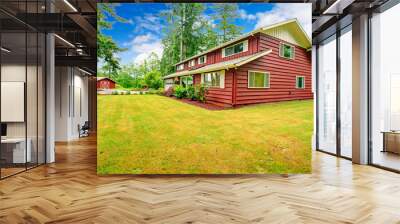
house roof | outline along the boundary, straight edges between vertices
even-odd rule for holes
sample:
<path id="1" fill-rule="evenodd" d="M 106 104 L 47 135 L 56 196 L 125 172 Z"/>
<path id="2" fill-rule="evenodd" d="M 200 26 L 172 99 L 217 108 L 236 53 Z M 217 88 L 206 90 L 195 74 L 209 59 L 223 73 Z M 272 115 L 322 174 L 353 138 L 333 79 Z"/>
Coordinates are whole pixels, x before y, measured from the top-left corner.
<path id="1" fill-rule="evenodd" d="M 107 77 L 97 77 L 97 81 L 100 81 L 106 79 L 111 81 L 115 83 L 115 81 Z"/>
<path id="2" fill-rule="evenodd" d="M 306 49 L 310 49 L 312 46 L 310 38 L 304 30 L 300 24 L 297 19 L 290 19 L 282 22 L 276 23 L 269 26 L 263 27 L 255 30 L 246 34 L 240 36 L 232 40 L 219 45 L 215 47 L 183 60 L 175 64 L 176 65 L 186 62 L 195 58 L 213 51 L 224 47 L 239 41 L 248 37 L 254 35 L 258 33 L 264 33 L 269 35 L 286 41 L 293 44 L 297 45 Z"/>
<path id="3" fill-rule="evenodd" d="M 213 71 L 232 68 L 238 67 L 245 64 L 257 59 L 268 54 L 272 52 L 272 51 L 273 50 L 269 49 L 251 55 L 238 58 L 231 60 L 221 62 L 204 66 L 196 69 L 177 72 L 163 77 L 163 79 L 173 78 L 176 77 L 195 74 Z"/>

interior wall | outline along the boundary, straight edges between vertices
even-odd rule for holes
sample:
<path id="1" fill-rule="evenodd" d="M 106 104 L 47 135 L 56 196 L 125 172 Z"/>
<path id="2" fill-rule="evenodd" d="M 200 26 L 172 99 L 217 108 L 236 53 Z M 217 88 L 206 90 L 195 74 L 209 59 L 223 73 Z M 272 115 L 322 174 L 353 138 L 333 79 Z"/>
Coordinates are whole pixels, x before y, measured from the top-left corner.
<path id="1" fill-rule="evenodd" d="M 88 77 L 76 68 L 70 67 L 56 67 L 55 76 L 56 84 L 55 99 L 55 124 L 56 126 L 55 141 L 68 141 L 79 138 L 78 124 L 80 127 L 89 119 L 88 100 Z"/>

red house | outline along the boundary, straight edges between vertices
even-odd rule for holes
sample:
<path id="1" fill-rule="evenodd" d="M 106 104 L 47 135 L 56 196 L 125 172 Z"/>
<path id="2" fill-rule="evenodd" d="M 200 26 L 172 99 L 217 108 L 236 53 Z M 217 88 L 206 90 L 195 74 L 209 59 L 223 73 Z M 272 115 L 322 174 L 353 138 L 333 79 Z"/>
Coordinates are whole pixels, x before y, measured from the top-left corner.
<path id="1" fill-rule="evenodd" d="M 97 89 L 114 89 L 115 87 L 115 81 L 112 80 L 112 79 L 105 77 L 97 77 Z"/>
<path id="2" fill-rule="evenodd" d="M 164 77 L 166 87 L 174 85 L 177 81 L 183 85 L 191 85 L 202 84 L 208 86 L 208 92 L 206 96 L 207 102 L 226 107 L 233 107 L 239 105 L 292 100 L 313 99 L 312 89 L 311 60 L 311 42 L 308 36 L 296 19 L 293 19 L 256 30 L 182 61 L 176 64 L 176 72 Z"/>

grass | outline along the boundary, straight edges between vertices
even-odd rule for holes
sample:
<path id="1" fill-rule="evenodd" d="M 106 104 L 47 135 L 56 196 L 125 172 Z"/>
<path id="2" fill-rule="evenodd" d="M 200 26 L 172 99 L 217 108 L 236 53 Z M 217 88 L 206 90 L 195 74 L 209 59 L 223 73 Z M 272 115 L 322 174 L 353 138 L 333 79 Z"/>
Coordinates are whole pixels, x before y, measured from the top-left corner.
<path id="1" fill-rule="evenodd" d="M 98 97 L 98 174 L 227 174 L 258 173 L 311 173 L 311 138 L 313 126 L 313 100 L 274 103 L 250 106 L 231 110 L 211 111 L 158 95 L 126 95 L 122 96 L 108 95 Z"/>

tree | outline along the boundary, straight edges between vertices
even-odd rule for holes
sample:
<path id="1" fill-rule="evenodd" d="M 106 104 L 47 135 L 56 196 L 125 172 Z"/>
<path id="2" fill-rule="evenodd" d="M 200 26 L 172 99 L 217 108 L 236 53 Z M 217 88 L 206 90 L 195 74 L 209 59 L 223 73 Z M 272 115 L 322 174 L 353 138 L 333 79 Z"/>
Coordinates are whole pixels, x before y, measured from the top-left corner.
<path id="1" fill-rule="evenodd" d="M 200 50 L 203 51 L 210 49 L 217 46 L 218 44 L 218 35 L 216 31 L 214 30 L 213 25 L 208 20 L 204 20 L 202 26 L 204 30 L 203 32 L 203 36 L 201 41 Z"/>
<path id="2" fill-rule="evenodd" d="M 161 73 L 159 71 L 155 70 L 154 70 L 147 73 L 144 78 L 144 83 L 148 88 L 159 89 L 163 84 L 161 77 Z"/>
<path id="3" fill-rule="evenodd" d="M 204 18 L 203 14 L 204 10 L 204 5 L 199 3 L 178 3 L 178 4 L 169 4 L 169 9 L 160 15 L 167 21 L 167 26 L 163 29 L 164 37 L 162 41 L 164 48 L 163 55 L 161 59 L 161 69 L 163 76 L 176 70 L 173 65 L 174 64 L 198 53 L 203 49 L 202 45 L 204 42 Z"/>
<path id="4" fill-rule="evenodd" d="M 118 76 L 116 80 L 116 81 L 121 87 L 126 88 L 130 88 L 134 87 L 135 81 L 131 75 L 126 72 L 128 71 L 121 71 Z"/>
<path id="5" fill-rule="evenodd" d="M 97 52 L 98 62 L 102 60 L 104 62 L 104 66 L 108 68 L 108 77 L 118 76 L 117 71 L 120 69 L 119 60 L 115 55 L 120 52 L 126 50 L 120 47 L 114 42 L 112 38 L 103 34 L 102 31 L 105 29 L 111 29 L 113 22 L 110 22 L 111 18 L 119 22 L 126 22 L 126 20 L 119 16 L 115 12 L 115 8 L 118 4 L 99 3 L 97 6 Z"/>
<path id="6" fill-rule="evenodd" d="M 214 12 L 212 17 L 217 23 L 216 28 L 218 33 L 220 37 L 220 43 L 226 42 L 233 39 L 241 34 L 243 28 L 233 23 L 238 17 L 239 13 L 237 4 L 233 3 L 216 3 L 214 4 L 213 4 L 212 8 Z"/>

